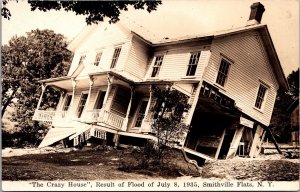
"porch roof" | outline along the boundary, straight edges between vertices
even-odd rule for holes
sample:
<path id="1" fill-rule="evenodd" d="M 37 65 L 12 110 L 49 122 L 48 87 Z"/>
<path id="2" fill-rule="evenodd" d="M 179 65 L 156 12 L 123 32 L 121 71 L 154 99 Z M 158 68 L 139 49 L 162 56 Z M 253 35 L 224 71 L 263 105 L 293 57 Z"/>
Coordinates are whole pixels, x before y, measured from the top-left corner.
<path id="1" fill-rule="evenodd" d="M 42 148 L 50 145 L 56 142 L 66 138 L 76 133 L 77 131 L 76 129 L 68 128 L 51 128 L 48 132 L 45 137 L 42 141 L 38 147 L 38 148 Z"/>
<path id="2" fill-rule="evenodd" d="M 129 85 L 135 86 L 154 85 L 171 85 L 179 82 L 184 84 L 185 83 L 191 83 L 195 84 L 200 82 L 199 80 L 188 78 L 190 79 L 169 79 L 165 80 L 157 79 L 149 79 L 145 81 L 133 81 L 133 80 L 126 77 L 125 77 L 117 72 L 111 71 L 101 71 L 103 72 L 98 72 L 90 73 L 86 76 L 78 77 L 66 76 L 54 78 L 51 78 L 38 81 L 40 82 L 58 89 L 71 90 L 72 90 L 72 79 L 76 80 L 77 81 L 76 88 L 87 88 L 89 84 L 89 77 L 91 77 L 95 78 L 94 80 L 94 84 L 101 85 L 105 85 L 107 84 L 107 80 L 108 75 L 110 75 L 116 77 L 118 81 L 119 80 Z"/>

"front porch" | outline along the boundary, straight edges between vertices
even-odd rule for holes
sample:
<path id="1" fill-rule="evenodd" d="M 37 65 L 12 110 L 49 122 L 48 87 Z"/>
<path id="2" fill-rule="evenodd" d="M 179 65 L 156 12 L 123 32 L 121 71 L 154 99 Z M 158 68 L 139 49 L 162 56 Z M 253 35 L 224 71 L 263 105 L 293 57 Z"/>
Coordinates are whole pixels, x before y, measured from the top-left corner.
<path id="1" fill-rule="evenodd" d="M 116 130 L 120 130 L 122 127 L 125 118 L 113 112 L 105 110 L 106 109 L 96 109 L 94 110 L 86 111 L 82 114 L 80 118 L 75 117 L 70 114 L 70 112 L 66 111 L 54 111 L 40 110 L 36 110 L 32 119 L 38 121 L 51 122 L 53 127 L 76 127 L 79 121 L 80 123 L 95 124 L 104 124 L 109 127 Z"/>

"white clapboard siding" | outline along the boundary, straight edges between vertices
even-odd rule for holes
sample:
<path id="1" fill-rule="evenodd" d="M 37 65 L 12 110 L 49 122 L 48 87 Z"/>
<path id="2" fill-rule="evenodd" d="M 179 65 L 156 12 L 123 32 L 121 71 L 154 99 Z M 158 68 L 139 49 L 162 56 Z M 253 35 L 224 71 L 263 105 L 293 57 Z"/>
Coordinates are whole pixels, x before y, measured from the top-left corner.
<path id="1" fill-rule="evenodd" d="M 90 32 L 83 42 L 79 44 L 75 51 L 74 57 L 69 71 L 68 75 L 71 75 L 78 65 L 81 55 L 86 55 L 85 64 L 93 64 L 95 60 L 96 52 L 98 51 L 102 51 L 102 55 L 100 63 L 97 70 L 101 71 L 104 69 L 109 69 L 114 51 L 114 47 L 123 46 L 118 60 L 117 67 L 119 70 L 119 66 L 123 68 L 129 50 L 131 37 L 132 35 L 117 25 L 108 25 L 104 24 L 99 26 L 94 30 Z"/>
<path id="2" fill-rule="evenodd" d="M 149 62 L 148 64 L 149 56 L 149 49 L 145 43 L 141 42 L 142 41 L 133 36 L 131 46 L 129 53 L 128 62 L 126 63 L 125 70 L 126 71 L 131 74 L 141 79 L 144 78 Z"/>
<path id="3" fill-rule="evenodd" d="M 204 75 L 204 80 L 212 84 L 215 84 L 219 67 L 221 53 L 234 62 L 230 65 L 227 81 L 223 90 L 221 89 L 222 92 L 236 101 L 236 105 L 245 113 L 251 116 L 268 127 L 270 120 L 278 87 L 278 85 L 264 49 L 262 45 L 261 40 L 258 33 L 254 32 L 247 32 L 237 35 L 235 35 L 222 38 L 218 38 L 213 41 L 211 48 L 211 55 L 208 67 Z M 266 101 L 262 112 L 254 109 L 255 102 L 260 80 L 270 87 L 269 88 L 266 97 Z"/>
<path id="4" fill-rule="evenodd" d="M 159 78 L 162 79 L 168 79 L 184 77 L 187 70 L 187 66 L 189 61 L 189 55 L 191 55 L 187 52 L 179 53 L 172 52 L 170 52 L 164 55 L 164 57 L 163 62 L 160 68 L 159 74 Z"/>
<path id="5" fill-rule="evenodd" d="M 181 49 L 168 51 L 168 52 L 157 53 L 153 54 L 156 56 L 159 55 L 164 55 L 163 63 L 162 64 L 160 69 L 159 74 L 155 79 L 161 79 L 168 80 L 184 78 L 194 78 L 198 79 L 202 78 L 203 70 L 205 65 L 208 61 L 210 56 L 210 51 L 208 50 L 203 50 L 203 47 L 195 48 L 194 46 L 193 48 Z M 191 52 L 196 52 L 194 51 L 199 51 L 201 52 L 199 61 L 198 63 L 196 72 L 194 76 L 186 76 L 186 74 L 191 54 Z M 155 60 L 155 57 L 152 59 L 152 63 L 148 70 L 148 78 L 150 78 Z"/>

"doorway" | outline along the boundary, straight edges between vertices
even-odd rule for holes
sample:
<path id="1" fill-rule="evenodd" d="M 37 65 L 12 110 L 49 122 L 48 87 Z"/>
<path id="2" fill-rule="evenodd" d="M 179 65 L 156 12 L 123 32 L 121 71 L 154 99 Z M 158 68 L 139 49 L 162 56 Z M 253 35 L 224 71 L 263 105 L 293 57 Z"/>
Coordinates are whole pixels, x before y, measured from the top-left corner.
<path id="1" fill-rule="evenodd" d="M 224 137 L 220 152 L 218 158 L 219 159 L 226 159 L 227 153 L 229 152 L 230 146 L 236 130 L 234 129 L 227 129 L 226 128 Z"/>

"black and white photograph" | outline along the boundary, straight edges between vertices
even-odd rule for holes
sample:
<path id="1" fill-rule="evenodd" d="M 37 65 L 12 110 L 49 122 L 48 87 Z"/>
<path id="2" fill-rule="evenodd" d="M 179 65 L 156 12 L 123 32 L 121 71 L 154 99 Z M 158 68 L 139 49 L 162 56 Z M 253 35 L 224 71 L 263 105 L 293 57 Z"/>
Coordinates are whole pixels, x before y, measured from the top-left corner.
<path id="1" fill-rule="evenodd" d="M 1 163 L 2 173 L 1 190 L 6 191 L 296 191 L 300 190 L 299 171 L 299 0 L 184 0 L 82 1 L 61 1 L 1 0 L 1 138 L 2 154 Z"/>

